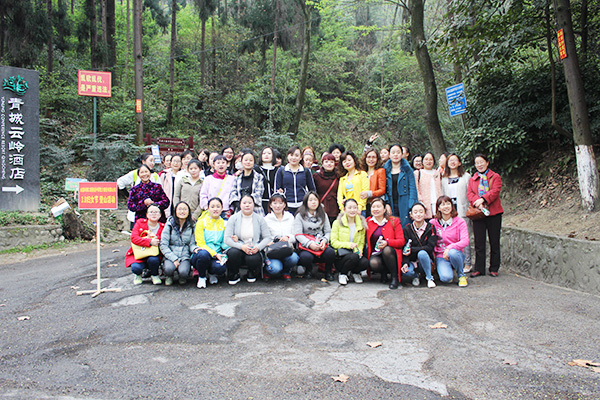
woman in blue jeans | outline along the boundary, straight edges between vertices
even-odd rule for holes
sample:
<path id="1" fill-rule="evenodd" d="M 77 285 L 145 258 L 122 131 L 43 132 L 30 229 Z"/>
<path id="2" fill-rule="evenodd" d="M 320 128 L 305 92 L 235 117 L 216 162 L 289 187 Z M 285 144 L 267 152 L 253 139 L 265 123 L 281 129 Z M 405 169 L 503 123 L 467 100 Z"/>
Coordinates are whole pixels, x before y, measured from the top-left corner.
<path id="1" fill-rule="evenodd" d="M 402 278 L 407 279 L 412 281 L 413 286 L 420 286 L 419 272 L 425 275 L 428 287 L 432 288 L 436 287 L 431 270 L 431 266 L 433 258 L 433 251 L 438 239 L 432 224 L 425 221 L 426 209 L 423 203 L 417 202 L 411 208 L 409 214 L 413 222 L 405 225 L 403 230 L 404 236 L 406 242 L 411 241 L 411 245 L 404 248 L 402 255 Z"/>
<path id="2" fill-rule="evenodd" d="M 465 247 L 469 245 L 469 240 L 468 229 L 465 221 L 459 217 L 455 207 L 450 197 L 443 195 L 438 198 L 436 202 L 436 216 L 430 221 L 433 226 L 438 237 L 438 241 L 434 251 L 436 258 L 436 262 L 437 270 L 440 280 L 447 283 L 453 281 L 453 270 L 456 271 L 458 278 L 458 287 L 467 287 L 467 280 L 464 270 L 464 264 L 465 256 L 463 251 Z"/>
<path id="3" fill-rule="evenodd" d="M 287 211 L 287 203 L 286 198 L 282 194 L 276 193 L 269 199 L 269 205 L 270 213 L 265 216 L 265 220 L 270 230 L 274 240 L 289 242 L 293 248 L 295 244 L 294 221 L 294 217 L 291 213 Z M 273 276 L 281 274 L 283 280 L 287 282 L 291 281 L 291 270 L 298 264 L 299 256 L 294 251 L 291 255 L 282 259 L 273 258 L 269 258 L 269 254 L 267 254 L 266 264 L 264 274 L 264 279 L 268 280 Z"/>
<path id="4" fill-rule="evenodd" d="M 196 221 L 195 234 L 196 243 L 200 250 L 192 256 L 192 262 L 199 275 L 197 286 L 199 289 L 206 288 L 207 272 L 209 276 L 209 283 L 214 284 L 218 283 L 218 276 L 224 275 L 226 271 L 226 263 L 227 259 L 225 252 L 229 247 L 224 242 L 225 222 L 221 216 L 223 209 L 223 204 L 221 198 L 215 197 L 208 201 L 208 210 Z"/>
<path id="5" fill-rule="evenodd" d="M 173 284 L 175 273 L 177 270 L 180 285 L 186 284 L 191 275 L 191 256 L 201 250 L 197 247 L 194 235 L 194 223 L 191 217 L 190 207 L 187 203 L 182 201 L 177 204 L 175 208 L 175 214 L 170 217 L 164 227 L 160 242 L 160 250 L 164 256 L 163 270 L 166 277 L 165 284 L 168 286 Z"/>

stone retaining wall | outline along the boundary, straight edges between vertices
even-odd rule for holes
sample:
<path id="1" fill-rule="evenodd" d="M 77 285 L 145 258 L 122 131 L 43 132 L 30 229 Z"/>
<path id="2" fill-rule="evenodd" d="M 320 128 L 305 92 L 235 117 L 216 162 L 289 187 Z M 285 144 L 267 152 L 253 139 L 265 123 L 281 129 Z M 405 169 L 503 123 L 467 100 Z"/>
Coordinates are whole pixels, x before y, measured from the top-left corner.
<path id="1" fill-rule="evenodd" d="M 31 225 L 27 226 L 18 226 L 0 227 L 0 250 L 2 250 L 17 247 L 23 247 L 31 245 L 49 244 L 64 240 L 65 239 L 62 235 L 62 228 L 58 225 Z"/>
<path id="2" fill-rule="evenodd" d="M 572 239 L 549 234 L 544 234 L 517 228 L 502 227 L 502 265 L 514 272 L 530 278 L 590 293 L 596 295 L 600 294 L 600 242 Z"/>

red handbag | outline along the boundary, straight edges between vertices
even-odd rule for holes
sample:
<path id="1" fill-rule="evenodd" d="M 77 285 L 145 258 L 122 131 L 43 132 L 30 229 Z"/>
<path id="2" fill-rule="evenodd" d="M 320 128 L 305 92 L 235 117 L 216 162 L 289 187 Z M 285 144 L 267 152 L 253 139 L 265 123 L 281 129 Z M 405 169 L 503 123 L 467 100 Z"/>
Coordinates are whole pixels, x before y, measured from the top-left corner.
<path id="1" fill-rule="evenodd" d="M 299 243 L 299 245 L 298 246 L 300 250 L 304 250 L 309 252 L 317 257 L 320 257 L 323 253 L 327 247 L 327 245 L 324 249 L 315 251 Z M 308 239 L 308 240 L 317 242 L 317 240 L 315 236 L 307 234 L 300 234 L 295 236 L 303 236 Z"/>

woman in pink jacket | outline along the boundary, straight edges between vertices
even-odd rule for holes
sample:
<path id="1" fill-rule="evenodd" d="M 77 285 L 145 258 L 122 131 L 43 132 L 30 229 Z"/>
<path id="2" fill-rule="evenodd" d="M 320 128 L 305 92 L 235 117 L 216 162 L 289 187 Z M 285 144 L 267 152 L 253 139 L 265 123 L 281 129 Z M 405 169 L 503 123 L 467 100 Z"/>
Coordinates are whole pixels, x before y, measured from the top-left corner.
<path id="1" fill-rule="evenodd" d="M 464 262 L 465 256 L 463 250 L 469 243 L 469 238 L 467 225 L 463 219 L 459 217 L 455 207 L 452 202 L 450 197 L 444 195 L 439 197 L 436 202 L 436 216 L 430 222 L 435 230 L 438 240 L 434 250 L 434 255 L 436 259 L 437 272 L 441 281 L 447 283 L 452 281 L 453 277 L 453 269 L 456 270 L 459 279 L 458 286 L 463 287 L 467 286 L 467 280 L 464 270 Z"/>

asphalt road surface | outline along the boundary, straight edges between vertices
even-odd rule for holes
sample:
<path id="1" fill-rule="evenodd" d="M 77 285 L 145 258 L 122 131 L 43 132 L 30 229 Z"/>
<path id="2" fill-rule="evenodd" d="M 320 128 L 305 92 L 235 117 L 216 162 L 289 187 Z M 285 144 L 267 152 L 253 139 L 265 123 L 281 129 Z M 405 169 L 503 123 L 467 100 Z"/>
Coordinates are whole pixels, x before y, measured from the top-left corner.
<path id="1" fill-rule="evenodd" d="M 133 275 L 122 265 L 126 246 L 102 248 L 102 288 L 121 288 L 122 292 L 77 296 L 75 291 L 96 288 L 96 251 L 77 252 L 0 266 L 0 399 L 389 399 L 600 399 L 600 373 L 588 368 L 567 365 L 576 358 L 600 362 L 600 304 L 599 297 L 532 281 L 501 270 L 501 276 L 470 279 L 467 289 L 445 284 L 434 288 L 405 286 L 393 292 L 376 280 L 359 285 L 352 283 L 345 286 L 313 280 L 242 283 L 232 287 L 223 282 L 200 291 L 192 281 L 186 286 L 133 286 Z M 448 325 L 446 329 L 431 329 L 438 322 Z M 345 383 L 333 380 L 341 375 L 349 377 Z M 368 347 L 369 342 L 381 342 L 380 347 Z"/>

